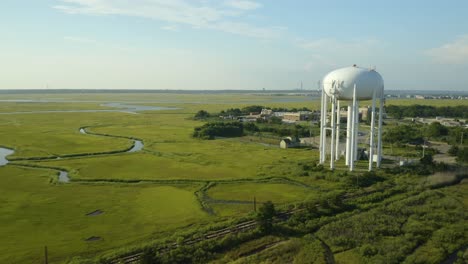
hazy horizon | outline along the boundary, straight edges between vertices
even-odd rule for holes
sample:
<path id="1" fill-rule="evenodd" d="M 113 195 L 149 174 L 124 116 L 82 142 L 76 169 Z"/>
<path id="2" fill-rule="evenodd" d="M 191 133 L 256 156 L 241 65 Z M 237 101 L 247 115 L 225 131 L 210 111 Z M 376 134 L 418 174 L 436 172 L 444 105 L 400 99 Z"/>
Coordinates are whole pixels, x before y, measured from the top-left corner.
<path id="1" fill-rule="evenodd" d="M 302 80 L 304 90 L 315 90 L 320 79 L 331 70 L 356 64 L 363 67 L 374 67 L 383 75 L 386 90 L 435 90 L 468 91 L 468 21 L 465 12 L 468 8 L 468 1 L 395 1 L 383 3 L 369 0 L 354 3 L 342 1 L 325 2 L 298 0 L 294 4 L 278 1 L 227 0 L 223 1 L 199 0 L 141 0 L 127 1 L 105 0 L 50 0 L 38 1 L 22 0 L 12 1 L 1 1 L 0 33 L 3 37 L 0 46 L 0 68 L 3 76 L 0 80 L 0 89 L 131 89 L 168 90 L 286 90 L 299 88 Z"/>
<path id="2" fill-rule="evenodd" d="M 21 89 L 0 89 L 0 94 L 5 93 L 13 93 L 11 94 L 20 93 L 22 94 L 27 93 L 34 93 L 39 92 L 48 93 L 46 92 L 61 93 L 85 92 L 93 93 L 122 92 L 129 93 L 127 92 L 143 93 L 147 92 L 162 93 L 205 93 L 266 93 L 264 94 L 273 93 L 298 93 L 296 94 L 305 93 L 318 93 L 319 89 L 298 89 L 294 88 L 290 89 L 247 89 L 150 89 L 140 89 L 136 88 L 132 89 L 96 88 L 78 89 L 80 88 L 60 88 L 54 89 L 50 88 L 46 89 L 40 88 L 27 88 Z M 413 89 L 409 90 L 397 89 L 385 89 L 385 95 L 406 94 L 413 94 L 418 93 L 432 95 L 448 93 L 453 94 L 468 94 L 468 90 L 440 90 L 436 89 L 432 90 L 422 89 Z"/>

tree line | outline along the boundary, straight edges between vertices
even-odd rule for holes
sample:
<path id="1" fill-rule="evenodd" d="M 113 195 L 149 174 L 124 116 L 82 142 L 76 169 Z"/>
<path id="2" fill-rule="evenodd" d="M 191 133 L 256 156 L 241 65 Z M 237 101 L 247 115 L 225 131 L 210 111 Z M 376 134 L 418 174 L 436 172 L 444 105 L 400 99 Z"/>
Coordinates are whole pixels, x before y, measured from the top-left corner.
<path id="1" fill-rule="evenodd" d="M 400 119 L 404 117 L 434 117 L 439 116 L 455 118 L 468 118 L 468 105 L 452 106 L 443 106 L 439 107 L 424 105 L 415 105 L 404 106 L 390 105 L 386 106 L 385 109 L 388 115 L 394 117 L 392 118 Z"/>
<path id="2" fill-rule="evenodd" d="M 213 140 L 217 137 L 240 137 L 247 134 L 263 133 L 262 132 L 273 134 L 280 137 L 287 136 L 303 137 L 310 135 L 309 128 L 298 125 L 288 124 L 273 124 L 263 123 L 259 124 L 251 123 L 244 123 L 237 121 L 213 121 L 198 127 L 195 127 L 192 136 L 196 138 Z"/>
<path id="3" fill-rule="evenodd" d="M 468 130 L 462 127 L 448 127 L 441 124 L 437 122 L 434 122 L 428 125 L 410 124 L 399 124 L 392 127 L 388 127 L 384 133 L 384 141 L 389 142 L 393 144 L 404 144 L 408 143 L 413 144 L 423 144 L 424 139 L 428 139 L 447 142 L 447 143 L 452 145 L 459 144 L 466 139 L 468 139 Z"/>
<path id="4" fill-rule="evenodd" d="M 253 105 L 240 108 L 231 108 L 223 110 L 218 113 L 214 113 L 212 114 L 204 110 L 199 111 L 195 114 L 194 119 L 198 120 L 205 119 L 222 116 L 223 117 L 231 116 L 232 117 L 239 117 L 244 115 L 248 115 L 251 113 L 260 113 L 264 109 L 268 109 L 274 112 L 290 112 L 307 111 L 311 111 L 310 109 L 305 107 L 299 108 L 286 108 L 280 107 L 272 108 L 259 105 Z"/>
<path id="5" fill-rule="evenodd" d="M 221 116 L 226 116 L 236 117 L 248 114 L 252 112 L 258 113 L 266 107 L 257 105 L 241 108 L 232 108 L 220 111 L 220 113 L 212 114 L 204 110 L 200 110 L 192 117 L 196 120 L 204 120 L 209 122 L 196 128 L 195 128 L 192 136 L 196 138 L 207 139 L 213 139 L 217 137 L 239 137 L 248 134 L 255 134 L 262 133 L 271 134 L 280 137 L 288 136 L 303 137 L 309 136 L 311 132 L 309 127 L 298 124 L 287 124 L 283 123 L 281 118 L 273 116 L 267 119 L 257 119 L 256 122 L 242 122 L 235 120 L 226 120 L 218 118 Z M 291 109 L 283 108 L 272 108 L 273 111 L 311 111 L 305 107 L 303 108 L 295 108 Z"/>
<path id="6" fill-rule="evenodd" d="M 239 137 L 244 135 L 244 127 L 242 123 L 243 122 L 236 121 L 232 122 L 210 122 L 203 125 L 199 127 L 195 127 L 193 134 L 193 137 L 197 138 L 206 139 L 213 139 L 216 137 Z"/>

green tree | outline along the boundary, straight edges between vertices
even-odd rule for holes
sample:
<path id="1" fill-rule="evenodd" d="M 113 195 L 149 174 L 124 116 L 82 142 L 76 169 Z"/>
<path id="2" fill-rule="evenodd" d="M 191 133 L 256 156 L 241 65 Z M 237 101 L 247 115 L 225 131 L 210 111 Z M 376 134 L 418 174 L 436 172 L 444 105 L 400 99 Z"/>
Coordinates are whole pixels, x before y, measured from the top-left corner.
<path id="1" fill-rule="evenodd" d="M 393 145 L 394 143 L 399 144 L 411 143 L 412 144 L 422 144 L 424 141 L 421 135 L 420 127 L 413 125 L 397 125 L 393 127 L 389 127 L 385 133 L 384 132 L 383 138 L 385 142 L 389 142 Z"/>
<path id="2" fill-rule="evenodd" d="M 243 110 L 241 110 L 243 114 L 256 113 L 260 113 L 264 107 L 265 106 L 253 105 L 252 106 L 248 106 L 241 109 Z"/>
<path id="3" fill-rule="evenodd" d="M 444 126 L 438 122 L 432 122 L 427 128 L 425 132 L 426 132 L 426 137 L 437 138 L 441 136 L 445 136 L 448 134 L 448 130 L 447 127 Z"/>
<path id="4" fill-rule="evenodd" d="M 423 165 L 432 165 L 434 164 L 433 157 L 431 154 L 425 154 L 424 157 L 423 156 L 420 160 L 420 163 Z"/>
<path id="5" fill-rule="evenodd" d="M 201 119 L 205 119 L 209 117 L 210 117 L 210 115 L 207 111 L 203 110 L 198 111 L 195 115 L 194 118 L 198 120 Z"/>
<path id="6" fill-rule="evenodd" d="M 144 250 L 139 263 L 144 264 L 148 264 L 155 263 L 155 253 L 152 249 L 148 248 L 144 249 Z"/>
<path id="7" fill-rule="evenodd" d="M 453 145 L 453 147 L 452 145 L 448 151 L 448 154 L 452 156 L 457 156 L 459 151 L 459 147 L 455 145 Z"/>
<path id="8" fill-rule="evenodd" d="M 260 207 L 258 212 L 257 215 L 257 220 L 259 224 L 259 227 L 262 232 L 267 234 L 272 232 L 273 224 L 273 219 L 276 214 L 276 210 L 274 205 L 271 201 L 267 201 Z"/>
<path id="9" fill-rule="evenodd" d="M 464 148 L 460 148 L 457 155 L 457 161 L 463 163 L 464 163 L 468 162 L 468 147 L 462 147 Z"/>
<path id="10" fill-rule="evenodd" d="M 248 131 L 254 132 L 258 132 L 259 130 L 259 128 L 254 124 L 256 123 L 247 123 L 244 125 L 244 129 Z"/>
<path id="11" fill-rule="evenodd" d="M 463 142 L 467 142 L 468 138 L 468 129 L 461 127 L 450 127 L 448 132 L 447 141 L 449 144 L 453 145 L 457 145 L 462 143 Z"/>
<path id="12" fill-rule="evenodd" d="M 281 118 L 276 116 L 272 116 L 272 117 L 268 119 L 268 123 L 275 124 L 282 124 L 282 120 Z"/>
<path id="13" fill-rule="evenodd" d="M 206 139 L 213 139 L 216 137 L 239 137 L 243 135 L 243 123 L 235 121 L 237 122 L 213 122 L 207 123 L 199 127 L 195 127 L 192 136 L 197 138 Z"/>

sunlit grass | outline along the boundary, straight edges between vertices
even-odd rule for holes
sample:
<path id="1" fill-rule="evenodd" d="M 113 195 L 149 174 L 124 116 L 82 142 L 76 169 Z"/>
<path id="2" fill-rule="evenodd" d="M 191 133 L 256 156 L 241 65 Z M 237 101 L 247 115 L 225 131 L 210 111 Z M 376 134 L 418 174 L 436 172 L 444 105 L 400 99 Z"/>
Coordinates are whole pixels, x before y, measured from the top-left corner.
<path id="1" fill-rule="evenodd" d="M 179 187 L 151 185 L 81 185 L 73 184 L 52 185 L 48 184 L 50 177 L 56 176 L 54 171 L 21 168 L 8 166 L 0 168 L 2 183 L 0 187 L 2 205 L 0 209 L 0 263 L 40 263 L 43 246 L 48 246 L 52 263 L 79 254 L 88 254 L 121 246 L 133 242 L 151 238 L 154 232 L 162 233 L 178 227 L 198 222 L 208 217 L 201 209 L 192 193 L 199 187 L 196 185 Z M 102 237 L 100 241 L 88 242 L 84 240 L 92 236 Z M 85 215 L 98 209 L 104 213 L 96 216 Z"/>
<path id="2" fill-rule="evenodd" d="M 328 174 L 335 176 L 348 170 L 341 159 L 334 174 L 326 169 L 309 174 L 302 166 L 318 161 L 318 149 L 281 149 L 260 144 L 265 142 L 252 137 L 206 141 L 192 138 L 193 128 L 204 123 L 192 119 L 193 114 L 202 109 L 215 113 L 231 107 L 241 108 L 252 104 L 283 108 L 306 107 L 317 110 L 321 101 L 317 99 L 308 101 L 296 96 L 201 94 L 192 95 L 168 94 L 65 94 L 59 96 L 66 100 L 109 101 L 122 101 L 151 105 L 180 107 L 178 110 L 150 111 L 137 114 L 115 113 L 69 113 L 0 115 L 0 145 L 15 148 L 15 153 L 8 158 L 20 158 L 80 154 L 127 149 L 133 143 L 130 139 L 79 134 L 78 128 L 85 127 L 91 132 L 142 139 L 145 145 L 142 152 L 95 156 L 36 162 L 29 161 L 28 164 L 59 167 L 68 170 L 72 180 L 92 181 L 99 180 L 107 181 L 97 184 L 78 182 L 67 184 L 51 184 L 50 177 L 56 177 L 56 171 L 8 166 L 0 168 L 1 183 L 0 188 L 0 263 L 39 263 L 44 245 L 49 247 L 51 262 L 61 262 L 74 255 L 91 255 L 141 241 L 147 241 L 187 225 L 203 222 L 216 221 L 225 217 L 241 216 L 253 212 L 252 204 L 209 204 L 217 215 L 211 216 L 203 211 L 194 194 L 207 181 L 222 181 L 207 191 L 212 199 L 252 201 L 254 195 L 259 203 L 270 200 L 279 205 L 301 201 L 322 193 L 334 191 L 344 186 L 338 181 L 325 180 Z M 69 109 L 100 109 L 100 102 L 32 103 L 0 103 L 0 112 Z M 58 95 L 37 94 L 33 95 L 5 95 L 3 99 L 48 99 Z M 307 184 L 310 188 L 286 182 L 276 183 L 260 180 L 277 177 Z M 367 171 L 368 162 L 357 162 L 356 169 L 360 172 Z M 84 215 L 98 209 L 105 213 L 91 218 Z M 90 236 L 100 236 L 102 240 L 94 242 L 84 242 Z M 111 181 L 133 181 L 146 180 L 150 182 L 126 184 Z M 415 103 L 436 104 L 437 100 L 419 100 Z M 407 104 L 405 100 L 388 100 L 393 104 Z M 173 185 L 175 180 L 185 180 L 184 184 Z M 274 145 L 276 140 L 268 139 L 267 143 Z M 454 104 L 460 101 L 450 100 Z"/>

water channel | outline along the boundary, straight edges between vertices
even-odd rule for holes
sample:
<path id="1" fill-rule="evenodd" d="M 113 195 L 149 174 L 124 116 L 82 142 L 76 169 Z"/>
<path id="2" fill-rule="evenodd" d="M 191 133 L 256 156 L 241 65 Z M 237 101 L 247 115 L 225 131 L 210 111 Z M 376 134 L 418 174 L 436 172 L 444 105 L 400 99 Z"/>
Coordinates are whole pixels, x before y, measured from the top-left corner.
<path id="1" fill-rule="evenodd" d="M 13 154 L 14 150 L 8 148 L 0 147 L 0 167 L 6 165 L 10 162 L 9 161 L 6 156 Z M 140 140 L 133 139 L 133 146 L 131 149 L 126 152 L 131 153 L 137 152 L 142 150 L 144 146 L 143 142 Z M 59 173 L 58 177 L 58 181 L 64 183 L 68 183 L 70 180 L 69 176 L 67 171 L 61 170 L 57 170 Z M 86 132 L 85 128 L 80 128 L 79 131 L 80 133 L 89 135 L 90 134 Z"/>
<path id="2" fill-rule="evenodd" d="M 7 158 L 6 157 L 14 153 L 14 150 L 6 148 L 0 147 L 0 167 L 3 166 L 7 165 L 9 162 Z M 59 182 L 68 183 L 70 180 L 69 176 L 67 171 L 60 170 L 56 170 L 59 172 L 58 179 Z"/>
<path id="3" fill-rule="evenodd" d="M 133 141 L 133 147 L 129 150 L 125 152 L 131 153 L 136 152 L 137 152 L 142 150 L 144 146 L 143 141 L 136 139 L 132 139 Z M 92 135 L 92 133 L 88 133 L 85 129 L 86 128 L 80 128 L 79 131 L 82 134 Z M 112 137 L 114 136 L 106 135 L 100 135 L 103 136 Z"/>

